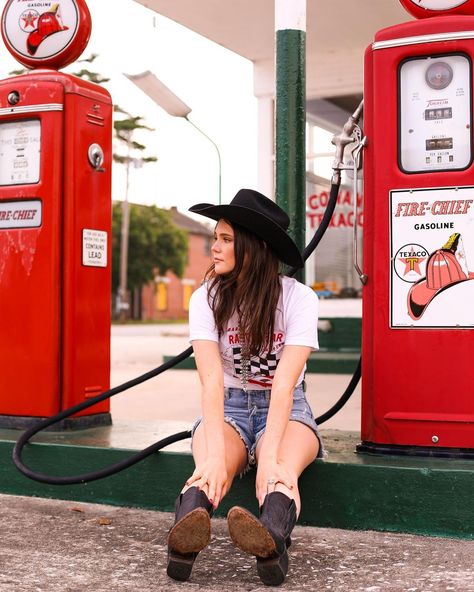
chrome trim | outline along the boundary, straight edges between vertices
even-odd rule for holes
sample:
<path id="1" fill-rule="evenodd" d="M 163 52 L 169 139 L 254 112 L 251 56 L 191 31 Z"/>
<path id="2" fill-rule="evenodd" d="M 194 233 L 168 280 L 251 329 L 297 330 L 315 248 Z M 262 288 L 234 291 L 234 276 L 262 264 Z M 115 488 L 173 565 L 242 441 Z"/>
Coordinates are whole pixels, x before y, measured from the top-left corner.
<path id="1" fill-rule="evenodd" d="M 474 31 L 460 31 L 456 32 L 442 33 L 407 37 L 375 42 L 371 45 L 373 50 L 383 49 L 396 47 L 440 41 L 453 41 L 474 38 Z"/>
<path id="2" fill-rule="evenodd" d="M 64 107 L 62 103 L 56 103 L 52 104 L 42 104 L 23 106 L 18 107 L 0 108 L 0 116 L 4 115 L 17 114 L 29 113 L 42 112 L 59 111 L 63 111 Z"/>
<path id="3" fill-rule="evenodd" d="M 358 173 L 360 166 L 361 152 L 365 147 L 367 143 L 367 139 L 359 128 L 359 134 L 357 134 L 358 144 L 352 152 L 353 158 L 353 198 L 354 202 L 353 211 L 353 266 L 355 269 L 362 284 L 365 285 L 368 280 L 367 274 L 363 273 L 361 266 L 359 264 L 358 241 L 358 225 L 357 221 L 358 217 Z"/>

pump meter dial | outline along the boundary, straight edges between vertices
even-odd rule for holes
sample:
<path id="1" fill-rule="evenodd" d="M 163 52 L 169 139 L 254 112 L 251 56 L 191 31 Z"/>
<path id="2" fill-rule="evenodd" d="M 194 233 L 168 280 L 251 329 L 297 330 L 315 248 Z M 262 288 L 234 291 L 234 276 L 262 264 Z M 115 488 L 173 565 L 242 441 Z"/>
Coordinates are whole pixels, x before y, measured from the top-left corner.
<path id="1" fill-rule="evenodd" d="M 429 87 L 435 90 L 442 90 L 449 86 L 453 78 L 453 71 L 451 67 L 447 62 L 441 61 L 431 64 L 427 69 L 425 75 L 425 79 Z"/>
<path id="2" fill-rule="evenodd" d="M 400 0 L 401 3 L 408 12 L 417 18 L 424 18 L 432 16 L 439 16 L 443 14 L 474 14 L 474 0 Z"/>
<path id="3" fill-rule="evenodd" d="M 406 173 L 415 173 L 466 169 L 472 163 L 473 157 L 471 101 L 471 76 L 472 62 L 467 54 L 459 53 L 427 56 L 406 59 L 399 67 L 399 162 L 401 170 Z"/>

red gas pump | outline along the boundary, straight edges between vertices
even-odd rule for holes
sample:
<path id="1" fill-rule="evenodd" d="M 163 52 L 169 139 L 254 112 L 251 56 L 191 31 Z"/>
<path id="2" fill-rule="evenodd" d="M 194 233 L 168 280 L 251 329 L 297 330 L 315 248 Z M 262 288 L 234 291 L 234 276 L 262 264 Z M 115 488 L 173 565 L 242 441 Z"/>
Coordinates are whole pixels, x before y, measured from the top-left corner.
<path id="1" fill-rule="evenodd" d="M 0 82 L 0 312 L 1 316 L 0 347 L 0 426 L 21 428 L 30 423 L 31 418 L 50 416 L 109 388 L 110 360 L 110 308 L 111 156 L 112 103 L 109 93 L 99 86 L 55 70 L 75 60 L 84 50 L 90 36 L 91 18 L 84 0 L 64 0 L 60 3 L 29 3 L 10 0 L 6 5 L 2 17 L 2 35 L 9 51 L 28 68 L 49 67 Z M 94 408 L 93 414 L 69 420 L 65 427 L 81 427 L 111 422 L 107 401 Z"/>
<path id="2" fill-rule="evenodd" d="M 430 17 L 380 30 L 366 53 L 365 74 L 365 130 L 368 140 L 365 159 L 364 271 L 369 279 L 363 289 L 362 398 L 362 444 L 358 451 L 468 456 L 474 455 L 474 410 L 472 353 L 474 349 L 474 203 L 473 124 L 474 1 L 470 0 L 400 0 L 416 17 Z"/>

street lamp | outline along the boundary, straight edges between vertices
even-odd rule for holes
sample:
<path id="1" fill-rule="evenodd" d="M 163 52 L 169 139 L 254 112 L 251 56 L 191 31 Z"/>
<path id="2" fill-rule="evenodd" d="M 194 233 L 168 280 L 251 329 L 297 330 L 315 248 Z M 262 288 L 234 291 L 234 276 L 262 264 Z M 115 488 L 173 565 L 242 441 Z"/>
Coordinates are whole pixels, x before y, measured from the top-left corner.
<path id="1" fill-rule="evenodd" d="M 146 71 L 139 74 L 133 75 L 123 74 L 133 83 L 152 99 L 156 104 L 164 109 L 170 116 L 183 118 L 188 122 L 205 137 L 211 142 L 217 152 L 219 177 L 218 178 L 218 196 L 219 204 L 221 204 L 221 157 L 220 152 L 216 143 L 192 121 L 188 117 L 192 110 L 150 71 Z"/>

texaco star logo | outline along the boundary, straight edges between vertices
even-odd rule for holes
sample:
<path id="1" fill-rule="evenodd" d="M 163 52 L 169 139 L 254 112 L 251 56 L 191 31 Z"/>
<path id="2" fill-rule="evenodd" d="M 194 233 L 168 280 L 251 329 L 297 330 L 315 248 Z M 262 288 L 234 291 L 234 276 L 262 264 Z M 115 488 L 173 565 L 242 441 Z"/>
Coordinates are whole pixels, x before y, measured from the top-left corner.
<path id="1" fill-rule="evenodd" d="M 404 281 L 409 283 L 413 283 L 419 280 L 425 273 L 426 263 L 430 253 L 422 246 L 415 243 L 407 244 L 398 249 L 394 259 L 394 270 L 398 277 Z"/>
<path id="2" fill-rule="evenodd" d="M 23 12 L 20 16 L 19 21 L 19 25 L 22 31 L 30 32 L 36 29 L 39 16 L 39 13 L 35 10 L 30 9 Z"/>

